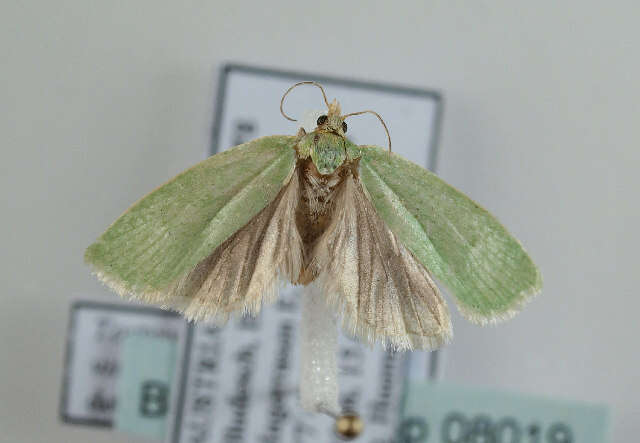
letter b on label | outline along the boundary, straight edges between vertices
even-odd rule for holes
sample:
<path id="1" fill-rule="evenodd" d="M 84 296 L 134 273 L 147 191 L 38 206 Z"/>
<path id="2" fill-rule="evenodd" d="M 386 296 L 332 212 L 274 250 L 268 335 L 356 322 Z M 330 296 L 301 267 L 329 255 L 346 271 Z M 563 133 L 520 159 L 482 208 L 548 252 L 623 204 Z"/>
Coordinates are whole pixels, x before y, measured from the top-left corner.
<path id="1" fill-rule="evenodd" d="M 163 417 L 167 414 L 168 408 L 168 394 L 169 390 L 167 384 L 160 381 L 148 380 L 141 384 L 140 403 L 140 414 L 145 417 Z"/>

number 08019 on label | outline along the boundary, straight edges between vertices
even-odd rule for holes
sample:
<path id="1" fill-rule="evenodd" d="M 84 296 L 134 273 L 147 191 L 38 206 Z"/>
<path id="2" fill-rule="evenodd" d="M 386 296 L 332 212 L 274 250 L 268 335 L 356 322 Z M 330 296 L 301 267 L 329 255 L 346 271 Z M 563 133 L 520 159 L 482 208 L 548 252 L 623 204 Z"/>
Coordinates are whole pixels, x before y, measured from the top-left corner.
<path id="1" fill-rule="evenodd" d="M 430 384 L 413 384 L 408 388 L 403 420 L 399 426 L 399 443 L 606 443 L 608 439 L 609 420 L 607 407 L 600 405 L 594 405 L 494 391 Z"/>

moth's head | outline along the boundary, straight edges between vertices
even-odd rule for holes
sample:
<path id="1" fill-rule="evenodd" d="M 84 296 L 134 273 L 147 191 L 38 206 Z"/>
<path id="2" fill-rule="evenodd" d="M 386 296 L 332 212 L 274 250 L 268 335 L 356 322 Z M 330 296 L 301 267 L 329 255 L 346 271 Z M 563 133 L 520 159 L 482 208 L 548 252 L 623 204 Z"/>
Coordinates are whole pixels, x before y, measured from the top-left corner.
<path id="1" fill-rule="evenodd" d="M 287 119 L 291 121 L 298 121 L 284 113 L 283 107 L 284 101 L 289 92 L 298 86 L 303 85 L 312 85 L 317 87 L 321 90 L 327 109 L 326 113 L 319 116 L 316 122 L 317 126 L 313 133 L 318 133 L 345 138 L 345 134 L 347 131 L 347 126 L 345 119 L 349 117 L 369 113 L 374 115 L 379 119 L 383 126 L 387 135 L 389 146 L 389 152 L 391 152 L 391 141 L 388 129 L 381 116 L 376 112 L 371 110 L 367 110 L 349 113 L 341 116 L 341 108 L 339 103 L 334 99 L 330 104 L 323 88 L 320 84 L 313 81 L 304 81 L 295 84 L 288 89 L 281 98 L 280 107 L 281 114 Z"/>
<path id="2" fill-rule="evenodd" d="M 341 110 L 340 105 L 334 98 L 333 102 L 329 103 L 327 113 L 318 117 L 316 131 L 325 132 L 330 132 L 344 137 L 347 130 L 347 123 L 344 121 L 345 117 L 341 115 Z"/>

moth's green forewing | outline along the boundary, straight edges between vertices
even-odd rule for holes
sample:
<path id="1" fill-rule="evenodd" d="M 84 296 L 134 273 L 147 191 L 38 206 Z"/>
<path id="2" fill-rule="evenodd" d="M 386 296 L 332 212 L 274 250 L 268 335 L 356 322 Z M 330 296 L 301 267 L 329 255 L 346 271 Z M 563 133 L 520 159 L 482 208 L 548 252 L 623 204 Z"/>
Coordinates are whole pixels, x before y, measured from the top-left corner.
<path id="1" fill-rule="evenodd" d="M 360 178 L 378 213 L 403 244 L 409 249 L 428 270 L 448 287 L 457 300 L 461 312 L 473 322 L 483 323 L 510 318 L 526 300 L 541 289 L 542 283 L 540 272 L 521 245 L 491 214 L 460 192 L 430 172 L 404 159 L 381 148 L 372 146 L 351 147 L 349 157 L 360 157 Z"/>
<path id="2" fill-rule="evenodd" d="M 113 223 L 101 237 L 86 250 L 85 259 L 109 283 L 120 291 L 142 294 L 162 290 L 190 270 L 230 236 L 247 223 L 274 198 L 291 175 L 295 166 L 296 154 L 293 148 L 297 138 L 292 136 L 270 136 L 257 139 L 211 157 L 179 175 L 138 201 Z"/>

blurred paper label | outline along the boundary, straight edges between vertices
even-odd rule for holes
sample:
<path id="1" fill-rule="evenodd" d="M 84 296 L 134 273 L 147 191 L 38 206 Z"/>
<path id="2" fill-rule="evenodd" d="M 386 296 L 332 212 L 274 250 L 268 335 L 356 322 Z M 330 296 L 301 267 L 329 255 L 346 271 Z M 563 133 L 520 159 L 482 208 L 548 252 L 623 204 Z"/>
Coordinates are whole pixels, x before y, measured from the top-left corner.
<path id="1" fill-rule="evenodd" d="M 604 443 L 608 441 L 609 418 L 608 407 L 497 391 L 416 382 L 411 383 L 407 391 L 404 418 L 400 426 L 399 443 Z"/>
<path id="2" fill-rule="evenodd" d="M 280 113 L 278 108 L 282 95 L 290 86 L 299 81 L 314 80 L 322 84 L 330 101 L 336 98 L 340 103 L 344 113 L 371 109 L 380 113 L 389 129 L 393 144 L 393 151 L 417 164 L 433 170 L 435 166 L 442 102 L 439 93 L 429 90 L 323 77 L 318 75 L 284 72 L 229 64 L 223 70 L 215 116 L 212 154 L 258 137 L 279 134 L 296 135 L 299 123 L 286 120 Z M 387 137 L 383 127 L 375 116 L 349 117 L 347 137 L 354 143 L 387 147 Z M 288 96 L 284 108 L 286 113 L 297 119 L 302 119 L 310 109 L 326 110 L 320 91 L 314 87 L 299 87 Z"/>
<path id="3" fill-rule="evenodd" d="M 122 374 L 123 366 L 123 345 L 131 335 L 161 339 L 175 344 L 182 344 L 187 330 L 187 323 L 183 318 L 174 313 L 154 308 L 130 304 L 79 301 L 72 304 L 67 346 L 61 409 L 62 419 L 66 422 L 107 427 L 112 426 L 117 403 L 120 399 L 117 394 L 116 386 Z"/>
<path id="4" fill-rule="evenodd" d="M 121 372 L 117 385 L 117 402 L 115 412 L 115 428 L 124 431 L 160 440 L 164 438 L 167 430 L 173 387 L 175 369 L 177 362 L 177 345 L 176 340 L 162 337 L 133 334 L 124 338 L 121 348 Z"/>
<path id="5" fill-rule="evenodd" d="M 242 318 L 231 321 L 223 329 L 201 325 L 195 328 L 192 342 L 180 419 L 176 424 L 174 441 L 184 443 L 238 443 L 242 442 L 281 443 L 334 442 L 333 420 L 325 415 L 305 412 L 301 407 L 298 396 L 300 357 L 299 341 L 300 311 L 299 291 L 293 288 L 281 292 L 278 302 L 265 308 L 258 318 Z M 367 425 L 359 442 L 390 442 L 397 427 L 404 385 L 406 354 L 387 353 L 378 348 L 368 348 L 342 335 L 337 346 L 338 358 L 340 401 L 343 409 L 360 412 Z"/>

